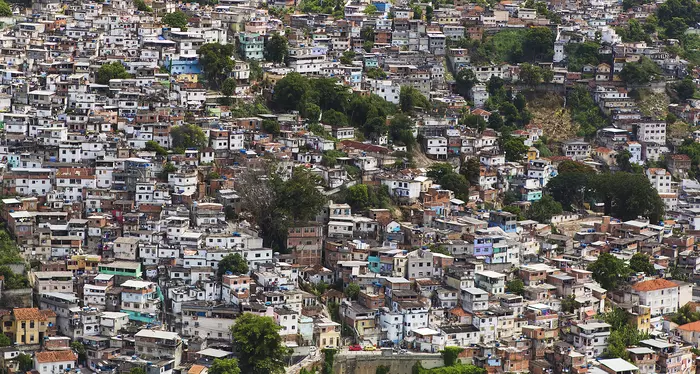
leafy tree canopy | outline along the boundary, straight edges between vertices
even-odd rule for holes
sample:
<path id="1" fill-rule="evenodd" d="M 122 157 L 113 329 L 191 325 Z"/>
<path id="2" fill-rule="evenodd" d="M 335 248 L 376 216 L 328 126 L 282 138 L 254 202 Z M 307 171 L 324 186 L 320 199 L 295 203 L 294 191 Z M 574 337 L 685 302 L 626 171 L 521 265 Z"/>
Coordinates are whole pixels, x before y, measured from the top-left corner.
<path id="1" fill-rule="evenodd" d="M 241 371 L 238 365 L 238 359 L 215 359 L 212 364 L 209 368 L 208 372 L 212 374 L 241 374 Z"/>
<path id="2" fill-rule="evenodd" d="M 527 212 L 528 218 L 535 220 L 539 222 L 549 222 L 553 216 L 562 213 L 563 209 L 561 204 L 553 199 L 550 195 L 544 195 L 540 200 L 533 203 Z"/>
<path id="3" fill-rule="evenodd" d="M 402 86 L 400 92 L 400 107 L 403 112 L 411 112 L 416 107 L 424 109 L 430 109 L 430 104 L 423 94 L 415 88 L 410 86 Z"/>
<path id="4" fill-rule="evenodd" d="M 182 11 L 176 10 L 175 12 L 169 13 L 162 17 L 162 22 L 170 27 L 175 28 L 186 29 L 188 22 L 188 18 L 186 14 Z"/>
<path id="5" fill-rule="evenodd" d="M 653 276 L 658 273 L 653 265 L 649 256 L 643 253 L 635 253 L 630 260 L 629 267 L 636 272 L 643 272 L 649 276 Z"/>
<path id="6" fill-rule="evenodd" d="M 95 80 L 97 83 L 107 85 L 111 79 L 126 79 L 131 78 L 131 74 L 129 74 L 123 64 L 119 62 L 115 61 L 110 63 L 104 64 L 97 70 Z"/>
<path id="7" fill-rule="evenodd" d="M 219 261 L 217 273 L 219 277 L 224 275 L 229 272 L 233 274 L 247 274 L 249 270 L 248 264 L 244 258 L 238 253 L 233 253 L 225 256 Z"/>
<path id="8" fill-rule="evenodd" d="M 641 85 L 649 83 L 658 79 L 661 77 L 661 71 L 658 65 L 648 58 L 646 57 L 641 57 L 639 61 L 626 63 L 621 72 L 620 73 L 620 77 L 629 84 L 636 84 Z"/>
<path id="9" fill-rule="evenodd" d="M 624 261 L 608 253 L 604 253 L 599 256 L 597 260 L 588 266 L 587 270 L 592 272 L 593 277 L 601 286 L 607 290 L 612 290 L 617 288 L 621 283 L 625 281 L 630 274 L 630 269 Z"/>
<path id="10" fill-rule="evenodd" d="M 203 70 L 203 74 L 208 84 L 215 89 L 219 88 L 233 70 L 235 64 L 232 58 L 235 47 L 233 44 L 208 43 L 201 46 L 197 51 L 200 64 Z"/>
<path id="11" fill-rule="evenodd" d="M 286 358 L 289 353 L 282 340 L 279 333 L 280 328 L 271 317 L 263 317 L 250 313 L 245 313 L 237 319 L 231 329 L 233 343 L 239 355 L 239 364 L 241 372 L 254 374 L 279 374 L 284 373 Z M 229 362 L 226 366 L 230 368 L 232 366 Z"/>
<path id="12" fill-rule="evenodd" d="M 207 143 L 207 137 L 201 128 L 193 124 L 183 124 L 185 125 L 176 126 L 171 129 L 172 142 L 172 146 L 176 153 L 183 153 L 185 149 L 192 148 L 200 149 L 206 147 Z"/>
<path id="13" fill-rule="evenodd" d="M 268 40 L 265 45 L 264 54 L 265 59 L 268 61 L 280 63 L 284 62 L 284 61 L 288 54 L 288 43 L 287 38 L 282 35 L 278 33 L 274 33 Z"/>

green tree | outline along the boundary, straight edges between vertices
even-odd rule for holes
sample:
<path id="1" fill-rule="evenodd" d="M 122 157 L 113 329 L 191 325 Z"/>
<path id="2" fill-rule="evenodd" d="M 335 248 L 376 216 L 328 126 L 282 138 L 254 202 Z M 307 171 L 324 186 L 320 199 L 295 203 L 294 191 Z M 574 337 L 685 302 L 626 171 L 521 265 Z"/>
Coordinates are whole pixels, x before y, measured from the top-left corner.
<path id="1" fill-rule="evenodd" d="M 15 359 L 18 361 L 19 365 L 20 371 L 24 372 L 32 370 L 34 366 L 32 356 L 28 354 L 24 353 L 20 353 Z"/>
<path id="2" fill-rule="evenodd" d="M 238 365 L 238 359 L 215 359 L 212 364 L 209 368 L 208 372 L 212 374 L 240 374 L 241 370 Z"/>
<path id="3" fill-rule="evenodd" d="M 354 211 L 362 211 L 366 209 L 370 202 L 369 199 L 369 190 L 367 185 L 363 184 L 357 184 L 347 188 L 346 203 L 349 204 Z"/>
<path id="4" fill-rule="evenodd" d="M 340 157 L 344 157 L 348 155 L 346 153 L 336 150 L 328 150 L 330 151 L 325 151 L 322 157 L 322 162 L 321 160 L 322 165 L 329 167 L 335 167 L 337 163 L 337 158 Z"/>
<path id="5" fill-rule="evenodd" d="M 547 27 L 531 27 L 526 31 L 522 48 L 524 60 L 529 62 L 544 61 L 551 61 L 554 54 L 554 46 L 555 36 L 551 29 Z"/>
<path id="6" fill-rule="evenodd" d="M 597 130 L 607 125 L 608 122 L 602 116 L 599 108 L 584 85 L 577 85 L 574 89 L 569 91 L 567 98 L 567 105 L 570 111 L 572 120 L 579 125 L 580 129 L 578 135 L 581 136 L 591 136 L 595 134 Z"/>
<path id="7" fill-rule="evenodd" d="M 574 311 L 580 307 L 579 303 L 575 300 L 575 295 L 570 295 L 563 299 L 562 298 L 561 307 L 562 311 L 566 313 L 574 313 Z"/>
<path id="8" fill-rule="evenodd" d="M 201 46 L 198 50 L 199 62 L 207 82 L 213 89 L 218 89 L 234 69 L 235 63 L 232 58 L 235 46 L 232 44 L 208 43 Z"/>
<path id="9" fill-rule="evenodd" d="M 696 0 L 668 0 L 659 6 L 657 13 L 660 25 L 668 29 L 672 24 L 673 18 L 679 18 L 684 22 L 686 26 L 691 26 L 695 23 L 700 22 L 700 6 Z"/>
<path id="10" fill-rule="evenodd" d="M 319 106 L 313 103 L 307 103 L 303 111 L 303 115 L 306 117 L 310 124 L 311 123 L 318 123 L 321 118 L 321 110 Z"/>
<path id="11" fill-rule="evenodd" d="M 592 263 L 587 268 L 587 270 L 592 272 L 593 277 L 601 286 L 607 290 L 615 290 L 621 283 L 625 281 L 630 274 L 630 269 L 624 261 L 608 253 L 603 253 Z"/>
<path id="12" fill-rule="evenodd" d="M 506 160 L 512 162 L 520 162 L 528 151 L 528 147 L 524 143 L 523 138 L 509 137 L 503 141 L 503 150 L 505 153 Z"/>
<path id="13" fill-rule="evenodd" d="M 4 278 L 4 289 L 10 290 L 28 288 L 29 286 L 29 282 L 25 275 L 14 273 L 8 265 L 4 265 L 0 267 L 0 273 Z"/>
<path id="14" fill-rule="evenodd" d="M 695 322 L 700 320 L 700 313 L 696 311 L 692 303 L 688 303 L 678 309 L 678 311 L 672 316 L 671 321 L 679 325 L 683 325 L 689 323 Z"/>
<path id="15" fill-rule="evenodd" d="M 245 313 L 237 319 L 231 329 L 233 344 L 239 354 L 239 364 L 241 372 L 255 374 L 279 374 L 284 373 L 286 358 L 290 353 L 285 346 L 279 333 L 280 327 L 276 324 L 272 318 L 259 316 L 249 313 Z"/>
<path id="16" fill-rule="evenodd" d="M 460 170 L 460 174 L 464 175 L 468 182 L 474 184 L 478 184 L 479 176 L 480 178 L 480 173 L 481 165 L 477 157 L 471 157 L 466 159 L 461 162 Z"/>
<path id="17" fill-rule="evenodd" d="M 448 163 L 437 163 L 430 166 L 430 167 L 427 173 L 427 176 L 435 181 L 439 181 L 448 175 L 454 173 L 454 169 L 452 165 Z"/>
<path id="18" fill-rule="evenodd" d="M 571 160 L 565 160 L 559 164 L 557 169 L 560 174 L 577 173 L 590 174 L 594 174 L 595 170 L 591 167 L 583 163 Z"/>
<path id="19" fill-rule="evenodd" d="M 695 84 L 692 79 L 690 75 L 688 75 L 681 81 L 677 83 L 673 86 L 680 100 L 684 101 L 693 98 L 696 89 Z"/>
<path id="20" fill-rule="evenodd" d="M 174 12 L 169 13 L 162 17 L 162 23 L 167 25 L 173 28 L 186 29 L 188 24 L 188 16 L 183 12 L 178 10 Z"/>
<path id="21" fill-rule="evenodd" d="M 525 286 L 523 281 L 521 279 L 515 278 L 507 283 L 506 288 L 507 292 L 519 295 L 523 295 Z"/>
<path id="22" fill-rule="evenodd" d="M 134 0 L 134 4 L 138 11 L 147 12 L 149 13 L 152 12 L 152 8 L 145 3 L 144 0 Z"/>
<path id="23" fill-rule="evenodd" d="M 219 261 L 218 266 L 217 274 L 220 278 L 228 272 L 239 275 L 244 274 L 248 274 L 249 270 L 248 264 L 244 258 L 238 253 L 233 253 L 225 256 Z"/>
<path id="24" fill-rule="evenodd" d="M 631 156 L 632 157 L 631 153 L 627 150 L 625 149 L 618 153 L 615 157 L 617 166 L 623 171 L 628 172 L 632 172 L 632 165 L 630 161 Z"/>
<path id="25" fill-rule="evenodd" d="M 370 26 L 367 26 L 362 28 L 360 34 L 361 38 L 365 41 L 370 41 L 374 42 L 375 40 L 375 33 L 374 28 Z"/>
<path id="26" fill-rule="evenodd" d="M 371 15 L 377 12 L 378 11 L 377 7 L 373 4 L 370 4 L 366 6 L 364 10 L 364 13 L 368 15 Z"/>
<path id="27" fill-rule="evenodd" d="M 564 49 L 567 56 L 568 67 L 568 71 L 581 72 L 584 65 L 590 65 L 597 66 L 602 60 L 600 53 L 599 55 L 600 44 L 594 41 L 588 41 L 583 43 L 569 43 L 564 46 Z"/>
<path id="28" fill-rule="evenodd" d="M 12 10 L 10 6 L 7 2 L 3 1 L 0 1 L 0 16 L 5 17 L 9 17 L 13 16 Z"/>
<path id="29" fill-rule="evenodd" d="M 469 196 L 469 183 L 464 175 L 459 174 L 455 172 L 451 164 L 447 163 L 438 163 L 431 166 L 428 171 L 427 176 L 432 179 L 444 189 L 450 190 L 454 192 L 456 197 L 460 199 L 468 200 Z"/>
<path id="30" fill-rule="evenodd" d="M 95 80 L 97 83 L 107 85 L 111 79 L 127 79 L 132 77 L 127 71 L 123 64 L 115 61 L 110 63 L 104 64 L 98 69 L 96 73 Z"/>
<path id="31" fill-rule="evenodd" d="M 4 334 L 0 334 L 0 347 L 7 347 L 13 344 L 10 338 Z"/>
<path id="32" fill-rule="evenodd" d="M 375 374 L 389 374 L 390 372 L 390 367 L 388 366 L 383 365 L 379 365 L 375 371 Z"/>
<path id="33" fill-rule="evenodd" d="M 146 370 L 141 366 L 137 366 L 130 369 L 129 374 L 147 374 Z"/>
<path id="34" fill-rule="evenodd" d="M 83 344 L 79 341 L 72 341 L 70 345 L 71 349 L 77 354 L 78 358 L 78 363 L 83 364 L 87 363 L 86 362 L 87 357 L 86 350 Z"/>
<path id="35" fill-rule="evenodd" d="M 628 84 L 637 84 L 641 85 L 649 83 L 658 79 L 661 77 L 661 71 L 658 65 L 648 58 L 646 57 L 641 57 L 639 61 L 626 63 L 620 73 L 620 77 Z"/>
<path id="36" fill-rule="evenodd" d="M 324 112 L 322 116 L 322 122 L 333 127 L 343 127 L 348 126 L 349 122 L 347 117 L 344 113 L 331 109 Z"/>
<path id="37" fill-rule="evenodd" d="M 629 267 L 636 272 L 643 272 L 649 276 L 653 276 L 658 273 L 653 265 L 649 256 L 645 254 L 641 253 L 636 253 L 631 257 Z"/>
<path id="38" fill-rule="evenodd" d="M 289 228 L 296 222 L 306 222 L 315 217 L 327 201 L 326 197 L 319 191 L 318 187 L 322 182 L 321 178 L 304 167 L 293 168 L 291 177 L 286 180 L 282 179 L 276 169 L 276 165 L 272 164 L 267 170 L 253 170 L 243 173 L 237 181 L 241 187 L 240 192 L 242 209 L 248 213 L 258 229 L 264 246 L 279 251 L 286 251 L 286 240 Z"/>
<path id="39" fill-rule="evenodd" d="M 430 24 L 432 22 L 433 18 L 433 9 L 431 6 L 427 6 L 426 9 L 425 13 L 426 23 Z"/>
<path id="40" fill-rule="evenodd" d="M 539 222 L 549 222 L 553 216 L 559 214 L 563 211 L 562 206 L 559 202 L 555 201 L 550 195 L 544 195 L 540 200 L 533 203 L 529 209 L 527 213 L 528 218 L 535 220 Z"/>
<path id="41" fill-rule="evenodd" d="M 221 86 L 221 92 L 227 97 L 233 96 L 235 93 L 236 87 L 236 83 L 235 79 L 229 77 L 224 80 Z"/>
<path id="42" fill-rule="evenodd" d="M 683 18 L 679 17 L 673 17 L 671 20 L 664 22 L 665 26 L 665 33 L 668 38 L 676 39 L 680 39 L 685 33 L 688 29 L 688 25 Z"/>
<path id="43" fill-rule="evenodd" d="M 604 203 L 604 213 L 617 217 L 622 220 L 628 220 L 635 219 L 639 216 L 646 217 L 653 222 L 657 222 L 663 217 L 664 205 L 656 190 L 651 186 L 645 174 L 618 172 L 611 174 L 607 173 L 594 175 L 589 177 L 589 187 L 598 201 Z"/>
<path id="44" fill-rule="evenodd" d="M 554 72 L 550 69 L 549 69 L 546 68 L 541 71 L 542 80 L 545 84 L 549 84 L 553 81 L 554 77 Z"/>
<path id="45" fill-rule="evenodd" d="M 414 107 L 419 107 L 423 109 L 430 109 L 430 104 L 423 94 L 415 88 L 410 86 L 402 86 L 400 92 L 400 106 L 402 111 L 407 113 L 413 111 Z"/>
<path id="46" fill-rule="evenodd" d="M 489 117 L 488 123 L 488 127 L 493 129 L 496 130 L 500 130 L 504 125 L 504 121 L 502 116 L 498 113 L 492 113 Z"/>
<path id="47" fill-rule="evenodd" d="M 185 149 L 192 148 L 201 149 L 207 146 L 207 137 L 201 128 L 193 124 L 186 124 L 172 127 L 171 132 L 172 142 L 172 146 L 176 153 L 183 153 Z"/>
<path id="48" fill-rule="evenodd" d="M 439 183 L 442 188 L 453 191 L 456 197 L 463 200 L 467 201 L 469 198 L 469 184 L 467 180 L 463 175 L 454 172 L 447 175 L 440 180 Z"/>
<path id="49" fill-rule="evenodd" d="M 616 30 L 624 42 L 634 42 L 645 41 L 650 42 L 651 40 L 650 36 L 644 29 L 641 23 L 637 20 L 633 18 L 629 20 L 627 28 L 616 28 Z"/>
<path id="50" fill-rule="evenodd" d="M 265 45 L 264 54 L 265 60 L 272 62 L 283 63 L 288 54 L 288 41 L 286 37 L 278 33 L 274 33 L 268 40 Z"/>
<path id="51" fill-rule="evenodd" d="M 519 221 L 524 219 L 524 217 L 521 210 L 519 206 L 511 205 L 507 205 L 502 208 L 502 211 L 510 213 L 516 215 L 516 219 Z M 514 192 L 508 190 L 507 194 L 509 199 L 515 196 L 515 199 L 509 202 L 509 204 L 520 200 Z M 504 205 L 505 203 L 505 198 L 504 200 Z"/>
<path id="52" fill-rule="evenodd" d="M 602 320 L 607 323 L 611 325 L 611 331 L 617 331 L 623 329 L 629 325 L 629 313 L 623 309 L 618 307 L 613 307 L 610 311 L 602 315 Z"/>
<path id="53" fill-rule="evenodd" d="M 391 118 L 390 124 L 389 131 L 390 138 L 393 142 L 401 144 L 406 145 L 409 150 L 415 145 L 415 138 L 413 134 L 413 126 L 409 117 L 404 114 L 398 114 Z"/>
<path id="54" fill-rule="evenodd" d="M 641 340 L 646 338 L 647 336 L 639 331 L 629 326 L 625 326 L 618 330 L 612 331 L 608 339 L 608 346 L 602 355 L 606 358 L 621 358 L 626 360 L 630 360 L 629 352 L 626 347 L 638 345 Z"/>
<path id="55" fill-rule="evenodd" d="M 326 198 L 318 191 L 317 187 L 320 182 L 320 178 L 307 169 L 302 167 L 298 167 L 294 169 L 291 178 L 276 186 L 277 204 L 284 209 L 293 220 L 301 222 L 306 221 L 316 216 L 320 210 L 321 206 L 326 202 Z"/>
<path id="56" fill-rule="evenodd" d="M 483 131 L 486 127 L 487 123 L 482 116 L 466 113 L 461 119 L 459 123 L 465 126 L 475 129 L 479 131 Z"/>
<path id="57" fill-rule="evenodd" d="M 466 98 L 471 95 L 470 91 L 474 86 L 477 82 L 474 72 L 470 69 L 463 68 L 458 71 L 455 76 L 456 88 L 457 93 L 462 96 Z"/>
<path id="58" fill-rule="evenodd" d="M 341 64 L 346 65 L 352 65 L 352 60 L 356 57 L 356 53 L 352 50 L 348 50 L 343 52 L 340 58 L 340 60 Z"/>
<path id="59" fill-rule="evenodd" d="M 360 292 L 360 288 L 358 284 L 354 283 L 350 283 L 352 284 L 348 284 L 344 291 L 345 296 L 353 300 L 357 300 L 358 297 Z"/>
<path id="60" fill-rule="evenodd" d="M 366 76 L 370 79 L 386 79 L 387 75 L 385 71 L 379 67 L 375 67 L 368 70 L 367 69 Z"/>
<path id="61" fill-rule="evenodd" d="M 347 88 L 336 79 L 334 78 L 318 78 L 310 81 L 312 89 L 310 100 L 318 104 L 322 111 L 335 110 L 346 114 L 350 98 L 350 93 Z"/>
<path id="62" fill-rule="evenodd" d="M 280 131 L 280 125 L 278 121 L 273 119 L 264 119 L 262 123 L 262 130 L 269 134 L 275 136 L 279 135 Z"/>
<path id="63" fill-rule="evenodd" d="M 449 367 L 453 366 L 457 363 L 457 359 L 460 353 L 464 352 L 464 348 L 456 346 L 446 346 L 443 351 L 440 352 L 443 358 L 445 367 Z"/>
<path id="64" fill-rule="evenodd" d="M 413 19 L 420 20 L 422 19 L 423 13 L 422 9 L 418 6 L 417 5 L 413 7 Z"/>
<path id="65" fill-rule="evenodd" d="M 528 63 L 524 63 L 520 65 L 520 74 L 519 76 L 521 81 L 526 85 L 531 86 L 535 86 L 541 83 L 542 79 L 542 70 L 540 67 L 532 65 Z"/>
<path id="66" fill-rule="evenodd" d="M 288 74 L 276 83 L 274 90 L 273 99 L 274 106 L 283 111 L 296 110 L 303 110 L 311 90 L 311 86 L 308 80 L 297 72 L 293 72 Z"/>
<path id="67" fill-rule="evenodd" d="M 162 156 L 166 156 L 168 155 L 168 151 L 163 147 L 161 145 L 154 141 L 147 141 L 145 145 L 145 150 L 153 152 L 156 152 L 157 155 Z"/>
<path id="68" fill-rule="evenodd" d="M 259 62 L 255 60 L 251 60 L 247 63 L 249 63 L 249 67 L 250 71 L 249 80 L 252 81 L 259 81 L 263 79 L 264 73 L 262 67 L 261 67 Z"/>

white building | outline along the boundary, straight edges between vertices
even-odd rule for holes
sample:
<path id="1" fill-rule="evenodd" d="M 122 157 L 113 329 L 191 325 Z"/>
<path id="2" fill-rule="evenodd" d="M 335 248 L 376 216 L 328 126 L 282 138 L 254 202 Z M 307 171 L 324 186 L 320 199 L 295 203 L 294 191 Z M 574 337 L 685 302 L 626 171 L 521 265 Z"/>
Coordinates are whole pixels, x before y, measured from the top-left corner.
<path id="1" fill-rule="evenodd" d="M 632 292 L 639 296 L 639 304 L 649 306 L 651 310 L 651 317 L 678 312 L 679 306 L 679 284 L 665 279 L 654 279 L 636 283 L 632 287 Z"/>
<path id="2" fill-rule="evenodd" d="M 34 358 L 34 369 L 36 370 L 41 374 L 52 374 L 66 372 L 77 367 L 76 365 L 77 355 L 71 350 L 64 350 L 62 351 L 54 351 L 36 352 Z"/>
<path id="3" fill-rule="evenodd" d="M 678 204 L 678 183 L 672 180 L 672 176 L 666 169 L 660 168 L 649 168 L 646 172 L 647 178 L 649 179 L 650 183 L 657 191 L 659 195 L 664 202 L 666 209 L 674 211 Z"/>
<path id="4" fill-rule="evenodd" d="M 589 359 L 593 359 L 600 356 L 604 352 L 608 345 L 608 341 L 610 334 L 610 325 L 606 323 L 589 321 L 588 323 L 571 325 L 571 334 L 574 336 L 573 341 L 573 345 L 578 352 L 584 354 Z"/>
<path id="5" fill-rule="evenodd" d="M 640 142 L 649 143 L 666 144 L 666 125 L 665 121 L 645 120 L 638 123 L 637 137 Z"/>

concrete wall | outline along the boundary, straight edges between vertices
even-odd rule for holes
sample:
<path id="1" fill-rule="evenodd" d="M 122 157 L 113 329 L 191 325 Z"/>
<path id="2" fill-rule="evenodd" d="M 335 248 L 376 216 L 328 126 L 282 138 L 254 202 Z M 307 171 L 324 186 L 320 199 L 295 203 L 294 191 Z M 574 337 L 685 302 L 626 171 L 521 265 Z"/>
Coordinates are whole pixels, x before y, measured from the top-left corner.
<path id="1" fill-rule="evenodd" d="M 333 370 L 334 374 L 376 374 L 376 370 L 380 365 L 390 366 L 390 374 L 411 374 L 413 366 L 419 360 L 424 368 L 434 368 L 444 366 L 443 358 L 438 354 L 411 354 L 386 356 L 379 354 L 361 354 L 365 352 L 358 352 L 354 355 L 355 351 L 336 355 L 334 362 Z"/>

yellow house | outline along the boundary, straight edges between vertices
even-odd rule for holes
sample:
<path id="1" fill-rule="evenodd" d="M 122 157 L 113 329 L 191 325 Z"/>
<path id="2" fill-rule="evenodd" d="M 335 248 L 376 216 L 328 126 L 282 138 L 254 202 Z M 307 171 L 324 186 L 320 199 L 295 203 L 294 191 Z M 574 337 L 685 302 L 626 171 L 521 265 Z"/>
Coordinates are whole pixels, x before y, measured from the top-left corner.
<path id="1" fill-rule="evenodd" d="M 534 147 L 530 147 L 527 152 L 527 160 L 528 162 L 539 158 L 540 154 L 540 153 L 538 149 Z"/>
<path id="2" fill-rule="evenodd" d="M 329 320 L 325 321 L 315 323 L 315 329 L 314 333 L 317 346 L 320 348 L 332 347 L 335 348 L 340 345 L 340 324 Z"/>
<path id="3" fill-rule="evenodd" d="M 649 306 L 637 305 L 639 306 L 634 306 L 629 315 L 629 321 L 630 325 L 638 330 L 643 333 L 648 333 L 651 329 L 651 325 L 650 321 L 651 317 L 651 310 Z"/>
<path id="4" fill-rule="evenodd" d="M 2 331 L 7 336 L 18 346 L 25 345 L 37 345 L 42 343 L 45 336 L 51 336 L 55 330 L 56 320 L 56 314 L 50 310 L 40 310 L 37 308 L 14 308 L 11 313 L 2 316 Z"/>

